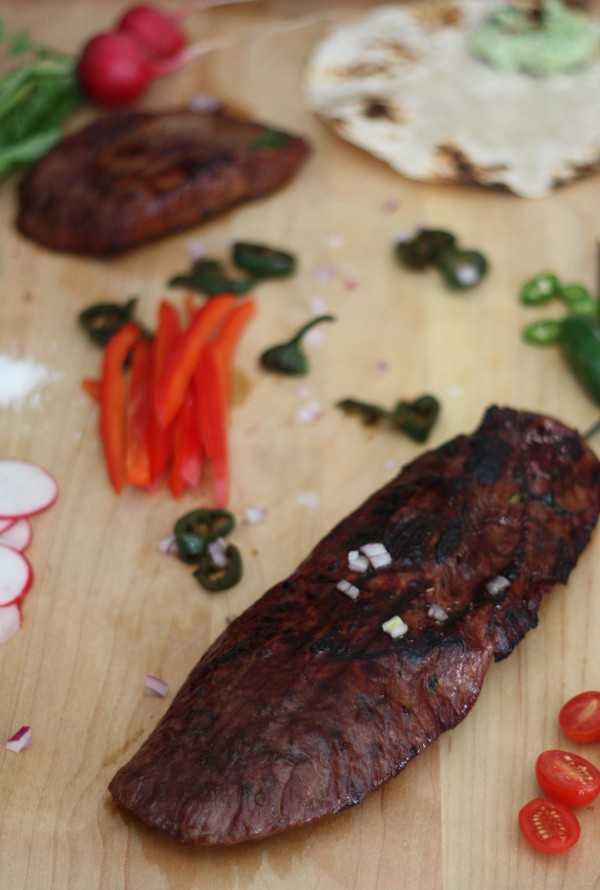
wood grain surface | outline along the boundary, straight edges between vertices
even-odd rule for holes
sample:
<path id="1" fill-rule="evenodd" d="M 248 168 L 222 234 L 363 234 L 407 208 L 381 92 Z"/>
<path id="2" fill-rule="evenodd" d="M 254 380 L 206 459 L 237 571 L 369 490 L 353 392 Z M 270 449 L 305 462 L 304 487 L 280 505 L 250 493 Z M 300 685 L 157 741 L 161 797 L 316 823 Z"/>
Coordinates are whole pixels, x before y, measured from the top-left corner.
<path id="1" fill-rule="evenodd" d="M 36 581 L 24 604 L 24 627 L 0 649 L 0 742 L 26 723 L 33 727 L 33 745 L 20 755 L 0 749 L 0 888 L 14 890 L 189 890 L 314 890 L 600 890 L 600 806 L 583 809 L 581 842 L 563 857 L 537 855 L 520 838 L 515 817 L 520 807 L 538 792 L 532 767 L 540 750 L 566 745 L 555 720 L 561 703 L 573 693 L 600 686 L 600 539 L 595 536 L 566 588 L 557 588 L 542 607 L 539 625 L 507 660 L 493 667 L 472 715 L 410 764 L 404 773 L 361 804 L 320 824 L 239 848 L 192 850 L 143 827 L 113 807 L 106 790 L 110 778 L 156 724 L 179 685 L 230 616 L 239 613 L 298 563 L 327 530 L 422 449 L 407 439 L 384 430 L 365 429 L 334 406 L 347 395 L 387 404 L 432 391 L 444 406 L 430 446 L 473 428 L 491 403 L 546 412 L 584 431 L 598 418 L 598 409 L 579 388 L 556 351 L 531 348 L 520 339 L 522 326 L 542 314 L 518 305 L 517 292 L 524 279 L 545 268 L 595 288 L 600 175 L 572 184 L 544 200 L 530 201 L 474 188 L 432 186 L 409 182 L 334 135 L 303 107 L 301 73 L 310 49 L 332 24 L 370 9 L 368 0 L 266 0 L 198 13 L 186 25 L 190 37 L 228 33 L 234 43 L 154 85 L 141 104 L 145 108 L 177 107 L 204 91 L 263 121 L 297 130 L 311 140 L 313 155 L 298 177 L 278 194 L 115 260 L 93 260 L 52 254 L 24 240 L 14 231 L 16 176 L 0 185 L 0 354 L 40 361 L 54 373 L 34 397 L 0 408 L 0 454 L 36 460 L 57 476 L 61 493 L 51 510 L 35 519 L 30 553 Z M 165 491 L 112 493 L 101 457 L 96 406 L 80 390 L 80 378 L 98 373 L 100 356 L 77 328 L 79 310 L 94 302 L 138 296 L 141 316 L 151 326 L 168 278 L 186 267 L 188 242 L 195 237 L 211 255 L 224 257 L 232 239 L 257 240 L 297 251 L 300 269 L 292 279 L 257 287 L 258 315 L 242 341 L 236 361 L 236 395 L 232 418 L 232 508 L 239 521 L 233 537 L 245 556 L 245 576 L 238 588 L 214 597 L 197 588 L 188 567 L 160 553 L 157 543 L 186 509 L 211 502 L 210 484 L 176 502 Z M 412 275 L 395 262 L 392 246 L 398 232 L 418 224 L 448 228 L 490 257 L 491 274 L 479 288 L 461 295 L 444 290 L 435 274 Z M 110 0 L 3 0 L 2 15 L 10 29 L 26 28 L 38 39 L 74 53 L 90 34 L 113 23 L 126 4 Z M 309 318 L 318 300 L 338 319 L 322 328 L 323 342 L 310 345 L 311 374 L 303 381 L 271 377 L 257 367 L 257 355 Z M 167 701 L 144 696 L 144 676 L 150 672 L 169 682 Z M 321 409 L 320 419 L 307 424 L 298 411 L 312 399 Z M 266 521 L 253 525 L 243 519 L 250 504 L 266 508 Z M 586 754 L 600 761 L 598 744 Z"/>

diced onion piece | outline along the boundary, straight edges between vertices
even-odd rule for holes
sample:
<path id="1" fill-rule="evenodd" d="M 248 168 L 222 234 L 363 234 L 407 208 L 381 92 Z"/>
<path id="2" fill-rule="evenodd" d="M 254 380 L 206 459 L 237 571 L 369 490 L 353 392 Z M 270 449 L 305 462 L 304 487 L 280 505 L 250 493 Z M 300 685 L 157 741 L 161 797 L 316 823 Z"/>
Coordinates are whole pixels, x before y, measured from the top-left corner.
<path id="1" fill-rule="evenodd" d="M 507 590 L 511 586 L 509 580 L 500 574 L 485 584 L 485 591 L 491 596 L 498 596 Z"/>
<path id="2" fill-rule="evenodd" d="M 382 624 L 383 631 L 389 635 L 392 639 L 396 639 L 405 635 L 409 629 L 406 623 L 397 615 L 395 615 Z"/>
<path id="3" fill-rule="evenodd" d="M 171 533 L 161 538 L 158 542 L 158 549 L 163 553 L 167 555 L 174 555 L 178 553 L 178 546 L 174 534 Z"/>
<path id="4" fill-rule="evenodd" d="M 267 516 L 267 510 L 263 506 L 257 505 L 250 505 L 245 508 L 245 517 L 248 523 L 253 524 L 258 524 L 264 521 Z"/>
<path id="5" fill-rule="evenodd" d="M 427 614 L 428 617 L 436 621 L 443 622 L 448 618 L 448 614 L 444 608 L 437 604 L 432 604 L 429 608 Z"/>
<path id="6" fill-rule="evenodd" d="M 23 726 L 7 741 L 5 746 L 7 750 L 17 753 L 27 748 L 31 744 L 32 738 L 32 731 L 30 726 Z"/>
<path id="7" fill-rule="evenodd" d="M 348 567 L 351 571 L 364 572 L 369 568 L 369 562 L 366 556 L 362 555 L 358 550 L 353 550 L 348 553 Z"/>
<path id="8" fill-rule="evenodd" d="M 168 693 L 168 685 L 161 679 L 152 675 L 146 675 L 145 682 L 145 694 L 151 697 L 165 698 Z"/>
<path id="9" fill-rule="evenodd" d="M 211 559 L 215 566 L 219 568 L 226 568 L 228 560 L 226 551 L 227 545 L 224 538 L 220 537 L 209 543 L 207 548 Z"/>
<path id="10" fill-rule="evenodd" d="M 354 585 L 346 579 L 342 579 L 336 584 L 337 589 L 353 600 L 357 599 L 360 593 L 359 589 Z"/>

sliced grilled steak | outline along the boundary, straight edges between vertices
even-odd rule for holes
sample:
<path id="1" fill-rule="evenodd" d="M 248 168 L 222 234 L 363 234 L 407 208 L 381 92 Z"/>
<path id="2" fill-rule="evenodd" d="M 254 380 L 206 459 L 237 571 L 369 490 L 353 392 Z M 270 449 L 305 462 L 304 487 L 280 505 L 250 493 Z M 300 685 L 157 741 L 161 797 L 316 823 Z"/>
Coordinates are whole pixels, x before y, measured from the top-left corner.
<path id="1" fill-rule="evenodd" d="M 155 238 L 188 227 L 244 201 L 264 196 L 285 184 L 308 154 L 308 144 L 301 138 L 256 123 L 217 113 L 210 114 L 185 111 L 162 113 L 123 112 L 105 116 L 62 141 L 34 165 L 20 185 L 17 225 L 21 233 L 54 250 L 96 255 L 118 253 Z"/>
<path id="2" fill-rule="evenodd" d="M 490 408 L 473 436 L 461 436 L 417 459 L 328 534 L 293 574 L 267 592 L 218 638 L 191 673 L 161 722 L 129 763 L 121 768 L 110 784 L 112 797 L 147 823 L 196 844 L 227 844 L 264 836 L 319 819 L 358 802 L 393 776 L 440 734 L 459 723 L 474 705 L 490 662 L 506 657 L 536 622 L 540 599 L 557 583 L 566 581 L 596 522 L 600 507 L 600 463 L 578 434 L 552 419 L 508 409 Z M 348 553 L 370 542 L 384 543 L 392 563 L 360 574 L 348 570 Z M 409 626 L 404 636 L 394 639 L 381 626 L 396 614 Z M 341 579 L 349 579 L 361 592 L 356 600 L 345 596 L 336 586 Z"/>

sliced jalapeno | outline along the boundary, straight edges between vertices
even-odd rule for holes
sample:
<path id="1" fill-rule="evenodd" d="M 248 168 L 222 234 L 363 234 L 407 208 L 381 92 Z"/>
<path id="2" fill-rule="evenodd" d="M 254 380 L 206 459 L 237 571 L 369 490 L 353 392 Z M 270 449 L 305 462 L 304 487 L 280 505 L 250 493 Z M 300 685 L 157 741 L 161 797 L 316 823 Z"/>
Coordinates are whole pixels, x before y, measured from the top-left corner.
<path id="1" fill-rule="evenodd" d="M 433 264 L 442 250 L 454 247 L 456 242 L 455 236 L 448 231 L 433 229 L 420 229 L 414 238 L 396 243 L 395 249 L 397 256 L 403 264 L 412 269 L 422 270 Z"/>
<path id="2" fill-rule="evenodd" d="M 179 518 L 174 527 L 174 534 L 178 549 L 179 558 L 186 562 L 198 562 L 202 556 L 210 542 L 218 538 L 226 536 L 234 527 L 235 521 L 233 514 L 225 510 L 202 508 L 190 512 Z"/>
<path id="3" fill-rule="evenodd" d="M 98 345 L 105 346 L 114 334 L 133 319 L 138 298 L 132 298 L 124 303 L 108 302 L 95 304 L 84 309 L 79 315 L 79 321 L 92 341 Z"/>
<path id="4" fill-rule="evenodd" d="M 415 441 L 422 442 L 426 441 L 438 417 L 440 410 L 440 403 L 433 395 L 423 395 L 412 401 L 399 401 L 391 411 L 374 404 L 364 402 L 351 398 L 346 398 L 338 402 L 338 407 L 349 413 L 356 413 L 360 415 L 365 425 L 371 425 L 381 421 L 387 421 L 393 429 L 404 433 Z"/>
<path id="5" fill-rule="evenodd" d="M 558 277 L 551 273 L 543 272 L 536 275 L 524 284 L 519 295 L 520 302 L 524 305 L 532 306 L 541 305 L 547 302 L 553 298 L 561 295 L 561 290 Z"/>
<path id="6" fill-rule="evenodd" d="M 566 360 L 582 387 L 593 400 L 600 404 L 600 325 L 597 320 L 581 315 L 571 315 L 564 319 L 561 325 L 561 347 Z"/>
<path id="7" fill-rule="evenodd" d="M 488 270 L 488 261 L 480 251 L 460 249 L 451 247 L 445 249 L 438 254 L 434 263 L 442 275 L 449 288 L 461 290 L 472 288 L 478 284 L 486 274 Z"/>
<path id="8" fill-rule="evenodd" d="M 572 314 L 596 317 L 599 315 L 599 303 L 591 294 L 587 288 L 579 284 L 569 284 L 561 286 L 559 295 L 560 299 L 566 304 Z"/>
<path id="9" fill-rule="evenodd" d="M 203 551 L 198 567 L 193 574 L 200 584 L 208 591 L 215 592 L 231 588 L 241 580 L 243 568 L 241 554 L 236 546 L 228 543 L 223 552 L 224 559 L 222 564 L 214 560 L 208 548 Z"/>
<path id="10" fill-rule="evenodd" d="M 264 245 L 246 242 L 234 242 L 232 249 L 232 260 L 237 267 L 255 278 L 268 278 L 289 276 L 295 272 L 297 263 L 295 256 L 290 253 Z"/>
<path id="11" fill-rule="evenodd" d="M 254 282 L 250 279 L 231 278 L 227 275 L 221 261 L 205 258 L 194 261 L 190 272 L 177 275 L 170 279 L 168 283 L 170 287 L 182 287 L 191 289 L 211 297 L 224 293 L 243 294 L 250 290 Z"/>
<path id="12" fill-rule="evenodd" d="M 556 345 L 561 341 L 562 325 L 560 321 L 556 320 L 542 320 L 530 324 L 525 327 L 523 331 L 523 337 L 526 342 L 534 345 L 545 346 Z"/>
<path id="13" fill-rule="evenodd" d="M 266 129 L 251 143 L 250 147 L 254 149 L 265 148 L 282 148 L 288 145 L 291 137 L 287 133 L 272 129 Z"/>

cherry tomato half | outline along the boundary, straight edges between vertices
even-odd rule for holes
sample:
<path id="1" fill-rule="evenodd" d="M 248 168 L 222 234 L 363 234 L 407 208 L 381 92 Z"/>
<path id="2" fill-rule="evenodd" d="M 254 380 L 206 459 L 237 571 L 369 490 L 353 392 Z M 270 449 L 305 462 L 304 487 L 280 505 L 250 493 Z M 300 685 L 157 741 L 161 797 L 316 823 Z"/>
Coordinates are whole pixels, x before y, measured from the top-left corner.
<path id="1" fill-rule="evenodd" d="M 560 750 L 548 750 L 540 754 L 536 762 L 536 774 L 540 787 L 547 796 L 563 802 L 573 808 L 584 806 L 593 801 L 600 791 L 600 771 L 592 763 L 576 754 Z"/>
<path id="2" fill-rule="evenodd" d="M 600 739 L 600 691 L 586 691 L 575 696 L 564 704 L 559 713 L 559 723 L 564 733 L 570 738 L 579 742 L 591 742 Z"/>
<path id="3" fill-rule="evenodd" d="M 580 833 L 580 825 L 575 815 L 570 808 L 561 802 L 550 798 L 537 798 L 528 802 L 520 811 L 518 817 L 519 828 L 527 841 L 536 849 L 546 853 L 556 853 L 563 852 L 571 848 L 578 840 Z"/>

